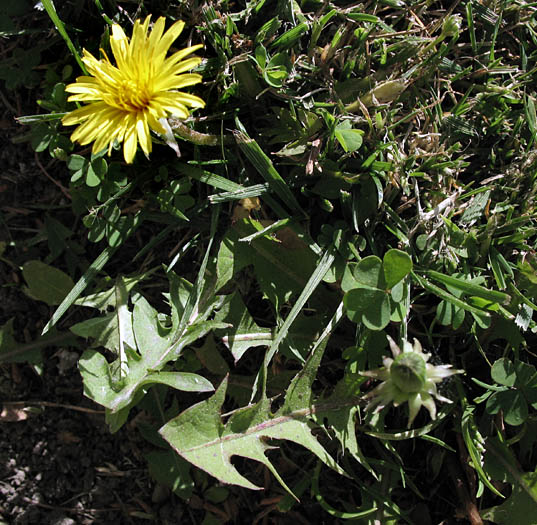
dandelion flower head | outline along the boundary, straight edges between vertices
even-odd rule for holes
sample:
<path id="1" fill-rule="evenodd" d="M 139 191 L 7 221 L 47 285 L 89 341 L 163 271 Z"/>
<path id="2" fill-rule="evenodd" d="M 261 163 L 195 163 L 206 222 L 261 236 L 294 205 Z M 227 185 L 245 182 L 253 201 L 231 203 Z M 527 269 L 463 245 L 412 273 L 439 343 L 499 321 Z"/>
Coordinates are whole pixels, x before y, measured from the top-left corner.
<path id="1" fill-rule="evenodd" d="M 360 372 L 361 375 L 383 381 L 364 397 L 371 399 L 366 409 L 378 411 L 391 403 L 396 407 L 408 401 L 409 411 L 408 427 L 410 427 L 421 407 L 425 407 L 434 421 L 436 417 L 436 407 L 434 398 L 442 402 L 451 403 L 449 399 L 442 396 L 437 392 L 436 385 L 446 378 L 454 374 L 462 373 L 462 370 L 453 370 L 450 365 L 439 365 L 435 366 L 429 363 L 430 354 L 425 354 L 419 341 L 415 338 L 413 346 L 407 340 L 403 341 L 403 350 L 387 335 L 393 358 L 385 357 L 383 361 L 384 366 L 380 369 Z"/>
<path id="2" fill-rule="evenodd" d="M 112 25 L 110 44 L 116 64 L 112 64 L 105 52 L 101 61 L 84 49 L 82 59 L 90 75 L 78 77 L 75 82 L 66 86 L 66 91 L 72 94 L 67 100 L 89 103 L 69 113 L 62 120 L 64 125 L 78 125 L 70 139 L 84 145 L 93 142 L 92 152 L 96 153 L 106 148 L 110 154 L 114 141 L 123 142 L 124 161 L 132 163 L 139 143 L 146 156 L 152 151 L 151 130 L 164 135 L 166 130 L 161 121 L 169 116 L 185 119 L 190 115 L 189 108 L 202 108 L 205 104 L 201 98 L 178 90 L 201 82 L 201 75 L 187 72 L 199 65 L 201 58 L 190 55 L 203 46 L 199 44 L 180 50 L 166 58 L 169 48 L 182 31 L 185 22 L 177 21 L 165 32 L 165 19 L 160 17 L 149 32 L 150 15 L 142 23 L 139 19 L 135 22 L 130 41 L 119 24 Z"/>

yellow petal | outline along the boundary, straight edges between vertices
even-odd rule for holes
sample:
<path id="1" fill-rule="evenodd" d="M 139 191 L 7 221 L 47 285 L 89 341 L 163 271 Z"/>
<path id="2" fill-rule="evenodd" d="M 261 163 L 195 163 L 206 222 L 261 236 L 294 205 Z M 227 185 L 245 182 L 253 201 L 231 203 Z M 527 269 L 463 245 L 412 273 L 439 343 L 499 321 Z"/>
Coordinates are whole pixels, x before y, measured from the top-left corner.
<path id="1" fill-rule="evenodd" d="M 185 58 L 190 54 L 203 47 L 202 43 L 194 46 L 192 46 L 178 51 L 165 60 L 165 67 L 168 68 L 169 66 L 177 64 Z"/>
<path id="2" fill-rule="evenodd" d="M 159 17 L 155 23 L 152 29 L 147 43 L 148 53 L 151 58 L 154 58 L 158 43 L 161 39 L 164 31 L 165 25 L 165 17 Z"/>
<path id="3" fill-rule="evenodd" d="M 136 123 L 136 129 L 138 140 L 143 150 L 147 157 L 152 149 L 152 145 L 151 138 L 148 125 L 145 116 L 143 118 L 139 118 Z"/>
<path id="4" fill-rule="evenodd" d="M 164 94 L 155 98 L 152 102 L 152 106 L 160 107 L 160 108 L 168 113 L 176 116 L 179 118 L 184 119 L 188 118 L 189 114 L 190 114 L 186 106 L 170 94 Z"/>
<path id="5" fill-rule="evenodd" d="M 159 121 L 158 118 L 155 113 L 150 108 L 148 111 L 147 115 L 147 119 L 149 127 L 154 131 L 162 135 L 166 133 L 166 131 Z"/>
<path id="6" fill-rule="evenodd" d="M 199 74 L 185 74 L 175 77 L 170 77 L 159 79 L 158 83 L 154 86 L 157 91 L 166 91 L 172 89 L 178 89 L 189 86 L 194 85 L 200 82 L 202 78 Z"/>
<path id="7" fill-rule="evenodd" d="M 133 160 L 136 152 L 137 146 L 137 141 L 136 128 L 132 127 L 127 130 L 124 139 L 124 156 L 126 163 L 130 164 Z"/>
<path id="8" fill-rule="evenodd" d="M 125 34 L 122 28 L 119 25 L 115 24 L 112 27 L 112 35 L 110 39 L 110 43 L 112 51 L 117 63 L 119 70 L 126 66 L 125 65 L 127 60 L 128 48 L 128 39 Z"/>
<path id="9" fill-rule="evenodd" d="M 154 49 L 154 59 L 158 62 L 163 61 L 168 50 L 172 44 L 178 37 L 182 31 L 184 27 L 184 21 L 177 21 L 169 28 L 160 40 L 156 45 Z"/>
<path id="10" fill-rule="evenodd" d="M 193 57 L 177 64 L 165 64 L 162 69 L 160 77 L 166 77 L 170 75 L 179 75 L 194 68 L 198 66 L 202 59 L 198 57 Z M 201 75 L 199 80 L 201 82 Z"/>

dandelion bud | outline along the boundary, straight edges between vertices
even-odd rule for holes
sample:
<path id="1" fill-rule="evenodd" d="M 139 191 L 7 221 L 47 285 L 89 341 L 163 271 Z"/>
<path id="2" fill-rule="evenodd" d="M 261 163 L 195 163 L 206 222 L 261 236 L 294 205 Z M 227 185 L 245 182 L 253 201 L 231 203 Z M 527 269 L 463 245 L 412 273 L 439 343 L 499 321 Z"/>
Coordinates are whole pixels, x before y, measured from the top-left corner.
<path id="1" fill-rule="evenodd" d="M 414 345 L 404 339 L 401 349 L 391 338 L 387 336 L 394 359 L 387 357 L 383 359 L 384 367 L 376 370 L 360 371 L 361 375 L 382 381 L 379 385 L 365 395 L 370 401 L 367 408 L 377 411 L 390 404 L 398 406 L 408 401 L 409 410 L 408 427 L 410 427 L 421 407 L 425 406 L 433 420 L 436 416 L 436 407 L 434 398 L 443 402 L 451 402 L 450 400 L 438 394 L 435 386 L 446 378 L 454 374 L 462 373 L 462 370 L 453 370 L 450 365 L 441 365 L 433 366 L 427 362 L 430 355 L 423 352 L 422 346 L 418 340 L 414 339 Z"/>
<path id="2" fill-rule="evenodd" d="M 408 393 L 415 392 L 419 392 L 423 387 L 427 379 L 426 372 L 426 362 L 418 353 L 401 353 L 394 361 L 391 366 L 390 371 L 392 379 L 395 385 L 401 390 Z"/>
<path id="3" fill-rule="evenodd" d="M 460 15 L 452 15 L 447 17 L 444 21 L 442 28 L 442 35 L 444 38 L 458 36 L 460 30 L 462 19 Z"/>

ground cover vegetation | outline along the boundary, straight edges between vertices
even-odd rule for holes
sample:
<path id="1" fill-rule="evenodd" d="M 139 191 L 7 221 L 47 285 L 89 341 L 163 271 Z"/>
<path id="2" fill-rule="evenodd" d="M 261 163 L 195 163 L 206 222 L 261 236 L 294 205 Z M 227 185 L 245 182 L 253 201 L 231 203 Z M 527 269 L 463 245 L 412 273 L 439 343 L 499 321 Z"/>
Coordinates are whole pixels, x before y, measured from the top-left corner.
<path id="1" fill-rule="evenodd" d="M 486 523 L 537 524 L 535 311 L 537 307 L 536 137 L 537 11 L 532 3 L 510 0 L 443 2 L 393 0 L 357 2 L 322 0 L 150 1 L 44 0 L 36 6 L 24 2 L 0 6 L 3 39 L 33 45 L 7 47 L 0 72 L 6 92 L 28 88 L 38 101 L 19 117 L 18 145 L 30 144 L 44 164 L 56 197 L 39 208 L 44 218 L 37 228 L 21 228 L 19 215 L 2 211 L 0 265 L 19 281 L 3 280 L 2 286 L 34 300 L 41 315 L 26 338 L 20 334 L 21 317 L 6 310 L 0 332 L 0 359 L 42 374 L 53 352 L 74 351 L 85 397 L 101 410 L 112 435 L 128 428 L 140 437 L 149 474 L 179 502 L 198 502 L 189 515 L 193 523 L 274 522 L 389 524 Z M 253 511 L 248 502 L 259 489 L 265 489 L 264 509 Z M 159 520 L 152 512 L 129 514 L 127 520 Z M 3 414 L 22 413 L 6 398 Z"/>

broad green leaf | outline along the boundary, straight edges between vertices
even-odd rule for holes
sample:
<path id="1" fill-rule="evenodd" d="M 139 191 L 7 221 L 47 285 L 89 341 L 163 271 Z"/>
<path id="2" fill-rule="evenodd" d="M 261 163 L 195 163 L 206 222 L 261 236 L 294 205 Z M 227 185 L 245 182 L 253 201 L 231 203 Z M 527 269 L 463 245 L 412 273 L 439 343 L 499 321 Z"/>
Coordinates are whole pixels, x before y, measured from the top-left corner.
<path id="1" fill-rule="evenodd" d="M 353 322 L 358 323 L 363 322 L 365 326 L 373 330 L 381 330 L 389 324 L 390 320 L 390 301 L 389 296 L 385 291 L 377 289 L 357 288 L 346 293 L 344 297 L 344 303 L 347 310 L 347 315 Z"/>
<path id="2" fill-rule="evenodd" d="M 133 330 L 136 342 L 136 346 L 142 356 L 150 352 L 157 354 L 163 353 L 171 345 L 173 338 L 170 330 L 163 328 L 159 321 L 157 313 L 143 296 L 138 296 L 133 308 L 132 319 Z"/>
<path id="3" fill-rule="evenodd" d="M 371 175 L 361 175 L 357 183 L 353 185 L 352 192 L 353 199 L 352 206 L 354 219 L 358 226 L 362 225 L 364 222 L 374 214 L 382 201 L 383 195 L 383 191 L 382 186 L 378 178 Z"/>
<path id="4" fill-rule="evenodd" d="M 267 328 L 263 328 L 257 325 L 249 313 L 240 295 L 236 292 L 227 297 L 225 303 L 216 315 L 215 319 L 230 324 L 229 328 L 218 333 L 224 343 L 230 350 L 236 362 L 240 359 L 249 348 L 260 346 L 270 346 L 272 339 L 272 332 Z"/>
<path id="5" fill-rule="evenodd" d="M 390 304 L 390 309 L 391 313 L 390 320 L 394 322 L 402 322 L 407 316 L 410 306 L 410 295 L 408 291 L 409 286 L 408 282 L 401 281 L 393 287 L 390 292 L 391 299 Z"/>
<path id="6" fill-rule="evenodd" d="M 442 301 L 437 305 L 436 312 L 436 317 L 442 326 L 447 326 L 451 325 L 453 318 L 453 310 L 454 308 L 452 304 L 446 301 Z"/>
<path id="7" fill-rule="evenodd" d="M 234 229 L 230 229 L 221 241 L 217 257 L 217 283 L 215 287 L 217 291 L 230 281 L 232 277 L 238 273 L 242 269 L 251 263 L 251 250 L 249 246 L 239 242 L 239 235 Z"/>
<path id="8" fill-rule="evenodd" d="M 67 162 L 67 167 L 72 171 L 77 171 L 83 169 L 89 161 L 84 157 L 80 155 L 74 154 L 69 156 L 69 158 Z"/>
<path id="9" fill-rule="evenodd" d="M 383 290 L 386 289 L 386 282 L 384 274 L 382 261 L 377 256 L 371 255 L 360 260 L 355 269 L 354 276 L 357 282 L 364 286 Z"/>
<path id="10" fill-rule="evenodd" d="M 14 318 L 8 320 L 5 324 L 0 327 L 0 359 L 2 359 L 4 354 L 10 352 L 17 347 L 17 341 L 14 339 L 13 334 L 14 331 L 13 326 Z"/>
<path id="11" fill-rule="evenodd" d="M 86 174 L 85 182 L 88 187 L 96 187 L 100 185 L 101 184 L 101 180 L 94 170 L 93 167 L 93 163 L 91 163 L 88 167 Z"/>
<path id="12" fill-rule="evenodd" d="M 261 44 L 256 48 L 255 53 L 255 58 L 258 65 L 261 70 L 265 69 L 267 62 L 267 53 L 266 48 L 262 45 Z"/>
<path id="13" fill-rule="evenodd" d="M 286 490 L 290 491 L 265 453 L 273 447 L 267 443 L 266 439 L 286 439 L 306 447 L 327 465 L 343 474 L 342 470 L 311 433 L 315 425 L 311 420 L 312 412 L 311 386 L 323 352 L 321 348 L 309 358 L 304 368 L 293 380 L 288 390 L 282 407 L 274 415 L 270 409 L 270 400 L 264 397 L 257 403 L 234 412 L 224 425 L 220 413 L 225 398 L 227 383 L 227 376 L 212 397 L 189 408 L 161 428 L 159 432 L 181 456 L 198 467 L 204 470 L 224 483 L 229 483 L 251 489 L 261 489 L 240 473 L 231 462 L 231 457 L 236 455 L 255 460 L 264 464 L 274 475 Z"/>
<path id="14" fill-rule="evenodd" d="M 336 127 L 334 131 L 334 134 L 341 146 L 346 153 L 353 152 L 357 150 L 361 147 L 362 143 L 362 138 L 363 132 L 356 129 L 352 129 L 351 123 L 348 121 L 344 121 Z"/>
<path id="15" fill-rule="evenodd" d="M 192 283 L 191 283 L 185 279 L 178 276 L 170 270 L 167 274 L 170 284 L 170 290 L 169 294 L 164 294 L 170 305 L 171 312 L 172 330 L 176 330 L 179 326 L 180 320 L 182 316 L 190 294 L 192 293 Z"/>
<path id="16" fill-rule="evenodd" d="M 516 372 L 514 364 L 509 359 L 505 358 L 499 358 L 493 365 L 491 369 L 491 375 L 494 380 L 499 384 L 511 387 L 515 385 L 516 378 Z"/>
<path id="17" fill-rule="evenodd" d="M 96 347 L 101 346 L 117 354 L 120 347 L 120 337 L 116 312 L 112 312 L 102 316 L 85 320 L 70 327 L 71 332 L 79 336 L 87 339 L 92 337 L 92 346 Z M 132 349 L 136 347 L 131 323 L 126 328 L 122 335 L 124 342 L 128 344 Z M 129 311 L 129 318 L 132 316 Z"/>
<path id="18" fill-rule="evenodd" d="M 127 377 L 118 380 L 114 375 L 113 368 L 107 361 L 102 354 L 94 350 L 85 350 L 79 361 L 79 367 L 84 383 L 84 394 L 115 413 L 130 406 L 140 388 L 146 385 L 158 383 L 163 383 L 181 390 L 201 392 L 212 390 L 209 383 L 202 377 L 195 374 L 178 373 L 175 377 L 159 374 L 152 371 L 163 368 L 169 358 L 172 348 L 160 346 L 160 352 L 156 352 L 151 348 L 147 354 L 141 356 L 131 353 L 128 363 L 129 367 Z M 198 339 L 214 328 L 220 328 L 224 325 L 218 323 L 208 322 L 202 327 L 197 327 L 194 338 L 189 338 L 181 347 Z"/>
<path id="19" fill-rule="evenodd" d="M 212 333 L 207 335 L 202 346 L 194 349 L 196 356 L 201 363 L 210 373 L 221 377 L 226 375 L 230 370 L 230 368 L 226 361 L 221 354 L 222 352 L 221 345 L 217 344 L 216 340 Z"/>
<path id="20" fill-rule="evenodd" d="M 531 387 L 533 388 L 537 386 L 537 371 L 535 366 L 525 363 L 519 360 L 515 360 L 515 367 L 517 379 L 517 384 L 522 387 L 523 386 Z"/>
<path id="21" fill-rule="evenodd" d="M 303 362 L 306 358 L 313 343 L 319 335 L 319 331 L 326 321 L 325 316 L 306 314 L 303 309 L 293 322 L 290 327 L 286 337 L 281 342 L 278 349 L 278 353 L 288 358 L 293 359 Z"/>
<path id="22" fill-rule="evenodd" d="M 102 312 L 106 312 L 110 308 L 116 308 L 116 298 L 115 287 L 113 286 L 105 290 L 84 296 L 78 298 L 74 303 L 79 306 L 83 306 L 95 308 Z M 129 294 L 137 283 L 151 275 L 155 271 L 151 271 L 131 277 L 123 277 L 126 290 Z"/>
<path id="23" fill-rule="evenodd" d="M 84 393 L 114 413 L 118 412 L 129 407 L 142 387 L 156 383 L 161 383 L 181 390 L 203 392 L 212 390 L 212 385 L 200 376 L 187 374 L 180 372 L 167 372 L 162 370 L 169 361 L 176 358 L 184 347 L 204 336 L 212 329 L 223 328 L 228 325 L 214 321 L 209 321 L 205 318 L 212 313 L 210 308 L 202 315 L 193 319 L 193 323 L 179 332 L 163 327 L 158 318 L 158 314 L 142 296 L 138 295 L 134 300 L 134 308 L 132 314 L 132 331 L 134 335 L 134 345 L 125 346 L 126 362 L 122 363 L 117 360 L 109 364 L 102 355 L 92 350 L 87 350 L 80 359 L 79 366 L 84 382 Z"/>
<path id="24" fill-rule="evenodd" d="M 523 474 L 521 478 L 524 487 L 517 483 L 508 499 L 500 505 L 481 511 L 482 518 L 500 525 L 537 525 L 537 472 Z"/>
<path id="25" fill-rule="evenodd" d="M 271 448 L 252 432 L 245 432 L 251 424 L 263 419 L 264 414 L 268 415 L 268 399 L 264 403 L 263 407 L 261 403 L 252 406 L 237 414 L 224 426 L 221 420 L 220 412 L 224 401 L 227 385 L 227 379 L 225 379 L 212 397 L 207 400 L 192 406 L 162 427 L 159 432 L 181 456 L 191 463 L 211 474 L 224 483 L 229 483 L 252 489 L 260 489 L 239 473 L 229 460 L 234 454 L 254 459 L 266 464 L 269 469 L 274 470 L 264 453 Z"/>
<path id="26" fill-rule="evenodd" d="M 84 395 L 105 407 L 110 408 L 113 404 L 116 393 L 117 386 L 112 384 L 112 378 L 109 364 L 103 355 L 95 350 L 89 349 L 84 352 L 79 360 L 78 366 L 83 379 L 83 387 Z"/>
<path id="27" fill-rule="evenodd" d="M 341 281 L 341 288 L 345 293 L 352 289 L 357 287 L 359 284 L 355 277 L 357 263 L 351 262 L 353 263 L 346 263 Z"/>
<path id="28" fill-rule="evenodd" d="M 521 425 L 528 418 L 528 409 L 526 401 L 523 396 L 522 393 L 516 390 L 505 390 L 507 391 L 493 393 L 491 397 L 487 400 L 486 409 L 490 414 L 496 414 L 501 408 L 503 411 L 504 419 L 507 424 L 515 426 Z"/>
<path id="29" fill-rule="evenodd" d="M 491 414 L 496 414 L 500 409 L 503 411 L 505 422 L 515 426 L 524 423 L 528 417 L 528 404 L 537 407 L 537 371 L 534 366 L 522 362 L 516 359 L 514 363 L 507 358 L 500 358 L 494 364 L 491 369 L 491 376 L 494 381 L 506 387 L 504 390 L 495 392 L 488 398 L 486 405 L 487 412 Z"/>
<path id="30" fill-rule="evenodd" d="M 265 295 L 277 309 L 288 300 L 294 294 L 300 294 L 317 265 L 318 257 L 292 230 L 281 242 L 264 237 L 253 240 L 249 246 L 244 243 L 238 244 L 245 247 L 247 255 L 254 266 L 255 274 L 262 291 Z M 229 232 L 229 238 L 231 243 L 233 238 L 245 237 L 263 228 L 259 222 L 247 219 L 237 221 L 234 227 L 235 233 Z M 328 301 L 323 300 L 324 307 Z M 240 263 L 244 262 L 239 259 Z"/>
<path id="31" fill-rule="evenodd" d="M 167 385 L 178 390 L 190 392 L 207 392 L 214 391 L 213 385 L 206 379 L 198 374 L 187 372 L 154 372 L 148 374 L 144 380 L 139 384 L 142 386 L 146 384 L 151 384 L 155 383 Z"/>
<path id="32" fill-rule="evenodd" d="M 337 409 L 320 410 L 315 414 L 316 420 L 320 423 L 326 423 L 333 432 L 341 444 L 343 451 L 347 451 L 365 468 L 372 474 L 375 479 L 378 479 L 377 474 L 370 465 L 368 460 L 360 448 L 358 442 L 356 435 L 356 423 L 355 416 L 358 411 L 358 406 L 352 402 L 353 398 L 359 398 L 361 394 L 360 389 L 360 385 L 367 380 L 362 376 L 350 374 L 346 374 L 344 378 L 338 382 L 332 394 L 326 401 L 327 405 L 334 407 L 340 405 L 341 408 Z M 347 404 L 342 403 L 343 399 L 347 401 Z"/>
<path id="33" fill-rule="evenodd" d="M 516 484 L 521 478 L 522 473 L 518 469 L 516 457 L 513 450 L 508 445 L 505 441 L 490 435 L 487 439 L 487 450 L 484 459 L 484 469 L 488 472 L 492 479 L 500 481 L 504 483 Z"/>
<path id="34" fill-rule="evenodd" d="M 184 500 L 189 499 L 192 495 L 195 485 L 194 481 L 190 475 L 191 465 L 171 450 L 164 451 L 160 450 L 156 450 L 149 453 L 145 456 L 148 462 L 149 472 L 154 479 L 163 485 L 168 487 L 179 497 Z"/>
<path id="35" fill-rule="evenodd" d="M 275 67 L 267 69 L 263 72 L 263 77 L 268 84 L 272 87 L 277 88 L 281 87 L 288 75 L 287 69 L 283 66 L 278 66 L 280 67 Z"/>
<path id="36" fill-rule="evenodd" d="M 14 337 L 14 329 L 13 325 L 14 319 L 9 319 L 4 325 L 0 326 L 0 362 L 9 362 L 14 363 L 18 362 L 41 363 L 43 359 L 42 358 L 41 348 L 55 344 L 69 344 L 69 337 L 64 336 L 67 334 L 61 334 L 53 332 L 44 336 L 39 337 L 30 343 L 18 343 Z"/>
<path id="37" fill-rule="evenodd" d="M 447 326 L 451 325 L 454 330 L 458 329 L 461 325 L 464 320 L 465 316 L 465 311 L 461 308 L 454 306 L 450 302 L 446 301 L 441 301 L 437 306 L 436 317 L 442 325 Z"/>
<path id="38" fill-rule="evenodd" d="M 22 272 L 28 286 L 26 291 L 29 296 L 37 300 L 43 301 L 50 305 L 56 305 L 61 303 L 75 285 L 70 276 L 58 269 L 37 260 L 33 260 L 25 263 L 22 269 Z"/>
<path id="39" fill-rule="evenodd" d="M 383 256 L 383 267 L 387 290 L 392 288 L 411 272 L 412 268 L 412 260 L 408 254 L 400 250 L 395 249 L 391 249 Z"/>

